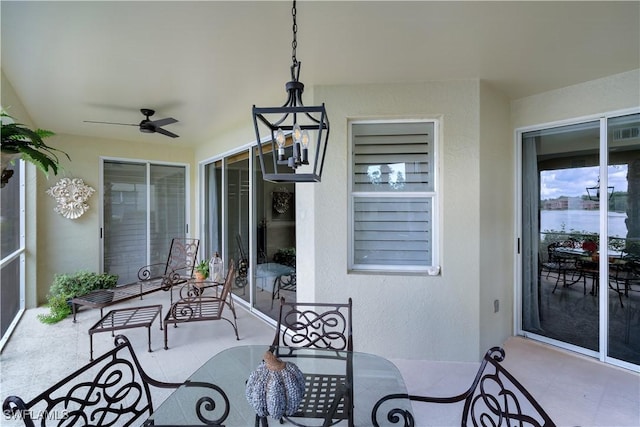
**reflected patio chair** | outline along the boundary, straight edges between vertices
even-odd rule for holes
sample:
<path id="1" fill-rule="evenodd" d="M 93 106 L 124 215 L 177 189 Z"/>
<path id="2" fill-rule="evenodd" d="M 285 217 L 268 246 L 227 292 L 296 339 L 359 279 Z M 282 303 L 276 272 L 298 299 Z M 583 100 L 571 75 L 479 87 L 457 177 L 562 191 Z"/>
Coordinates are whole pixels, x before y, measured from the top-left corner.
<path id="1" fill-rule="evenodd" d="M 552 273 L 556 275 L 555 285 L 552 294 L 556 289 L 561 280 L 564 287 L 567 283 L 567 275 L 569 274 L 571 279 L 576 271 L 576 261 L 574 257 L 568 256 L 562 253 L 559 249 L 568 247 L 567 242 L 553 242 L 547 246 L 546 260 L 540 264 L 540 276 L 546 271 L 546 278 L 549 278 Z"/>
<path id="2" fill-rule="evenodd" d="M 609 288 L 617 293 L 621 307 L 625 307 L 621 296 L 629 297 L 629 291 L 633 292 L 633 285 L 640 285 L 640 265 L 639 260 L 632 256 L 625 256 L 623 252 L 620 258 L 616 258 L 610 259 L 609 266 Z"/>
<path id="3" fill-rule="evenodd" d="M 272 346 L 276 356 L 287 359 L 287 347 L 296 348 L 311 348 L 337 350 L 330 359 L 345 363 L 341 372 L 305 374 L 305 396 L 295 414 L 283 419 L 297 426 L 319 425 L 330 426 L 344 419 L 349 426 L 353 426 L 353 377 L 352 354 L 353 349 L 352 332 L 352 301 L 350 297 L 347 303 L 303 303 L 287 302 L 281 297 L 276 333 Z M 263 419 L 263 426 L 267 421 Z"/>

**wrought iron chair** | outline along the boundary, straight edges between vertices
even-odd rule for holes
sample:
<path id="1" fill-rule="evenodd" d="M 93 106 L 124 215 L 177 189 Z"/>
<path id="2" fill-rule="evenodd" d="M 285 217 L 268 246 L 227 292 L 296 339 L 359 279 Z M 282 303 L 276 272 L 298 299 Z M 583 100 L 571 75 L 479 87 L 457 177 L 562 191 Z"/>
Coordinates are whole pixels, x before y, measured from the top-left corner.
<path id="1" fill-rule="evenodd" d="M 168 325 L 173 324 L 175 328 L 179 323 L 186 323 L 200 321 L 206 321 L 225 320 L 233 327 L 237 340 L 239 340 L 235 309 L 233 304 L 233 300 L 230 295 L 232 286 L 235 280 L 236 272 L 233 258 L 229 262 L 229 267 L 225 281 L 221 292 L 214 295 L 205 295 L 203 289 L 189 285 L 181 289 L 180 299 L 172 304 L 164 319 L 164 348 L 168 350 Z M 231 310 L 232 318 L 223 317 L 225 305 Z"/>
<path id="2" fill-rule="evenodd" d="M 273 257 L 274 262 L 287 266 L 293 269 L 292 273 L 279 275 L 274 281 L 272 292 L 271 308 L 273 309 L 273 302 L 281 297 L 280 292 L 283 291 L 296 292 L 297 288 L 296 257 L 294 248 L 282 248 L 275 253 Z"/>
<path id="3" fill-rule="evenodd" d="M 570 241 L 565 242 L 554 242 L 548 245 L 547 250 L 547 257 L 546 261 L 542 262 L 540 266 L 540 275 L 545 271 L 547 272 L 546 277 L 548 279 L 552 272 L 556 275 L 556 279 L 553 291 L 554 293 L 558 285 L 562 280 L 563 286 L 567 284 L 567 275 L 569 274 L 573 275 L 576 271 L 576 261 L 574 257 L 563 256 L 559 254 L 558 249 L 563 248 L 570 248 Z"/>
<path id="4" fill-rule="evenodd" d="M 168 389 L 184 386 L 202 389 L 202 393 L 195 393 L 201 396 L 197 401 L 184 403 L 193 406 L 193 411 L 204 424 L 221 426 L 229 414 L 230 404 L 225 392 L 218 386 L 210 383 L 200 382 L 168 383 L 153 379 L 144 371 L 127 338 L 121 334 L 114 338 L 115 348 L 107 352 L 55 384 L 34 398 L 26 402 L 19 396 L 8 396 L 3 403 L 3 412 L 5 417 L 22 420 L 25 426 L 81 426 L 119 426 L 142 425 L 144 418 L 154 413 L 150 386 Z M 206 405 L 215 408 L 215 412 L 207 411 Z"/>
<path id="5" fill-rule="evenodd" d="M 352 353 L 353 349 L 352 330 L 352 301 L 350 297 L 347 303 L 304 303 L 286 302 L 284 296 L 280 301 L 280 308 L 276 332 L 271 348 L 279 358 L 286 358 L 288 353 L 287 348 L 309 348 L 337 350 L 328 357 L 344 363 L 344 370 L 338 373 L 326 374 L 305 374 L 305 396 L 298 409 L 292 416 L 282 418 L 298 426 L 316 425 L 329 426 L 346 419 L 349 426 L 353 426 L 353 370 Z M 262 419 L 263 426 L 266 425 L 266 419 Z M 304 421 L 312 423 L 307 425 Z"/>
<path id="6" fill-rule="evenodd" d="M 609 288 L 617 293 L 621 308 L 625 307 L 621 296 L 629 297 L 629 292 L 633 290 L 632 285 L 636 285 L 640 283 L 640 265 L 636 257 L 625 255 L 623 251 L 619 259 L 610 260 L 609 265 Z"/>
<path id="7" fill-rule="evenodd" d="M 485 355 L 478 371 L 470 387 L 464 392 L 458 395 L 449 397 L 433 397 L 402 394 L 393 394 L 385 396 L 377 402 L 372 411 L 372 425 L 378 427 L 382 420 L 391 421 L 396 425 L 402 425 L 406 427 L 415 427 L 415 421 L 413 415 L 405 409 L 395 408 L 392 402 L 397 399 L 409 399 L 414 402 L 446 404 L 464 402 L 461 417 L 461 425 L 486 426 L 552 427 L 556 425 L 524 386 L 515 379 L 501 364 L 505 356 L 504 349 L 497 347 L 492 347 Z"/>
<path id="8" fill-rule="evenodd" d="M 138 271 L 138 277 L 141 282 L 160 282 L 166 291 L 171 287 L 185 282 L 192 277 L 196 262 L 199 246 L 199 239 L 189 238 L 173 238 L 166 263 L 158 263 L 145 266 Z"/>

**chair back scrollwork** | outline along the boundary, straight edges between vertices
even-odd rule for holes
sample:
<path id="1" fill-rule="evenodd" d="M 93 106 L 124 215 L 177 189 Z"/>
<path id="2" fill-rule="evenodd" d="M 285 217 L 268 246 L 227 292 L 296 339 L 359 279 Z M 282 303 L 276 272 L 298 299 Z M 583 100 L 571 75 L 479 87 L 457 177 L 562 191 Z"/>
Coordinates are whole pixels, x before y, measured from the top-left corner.
<path id="1" fill-rule="evenodd" d="M 209 425 L 222 425 L 229 413 L 229 401 L 224 391 L 215 384 L 205 383 L 168 383 L 155 380 L 145 373 L 126 336 L 119 335 L 114 338 L 115 347 L 55 384 L 34 398 L 26 402 L 19 396 L 8 396 L 3 403 L 3 415 L 8 418 L 21 420 L 27 427 L 44 426 L 120 426 L 141 425 L 145 418 L 153 413 L 151 386 L 160 388 L 197 387 L 204 389 L 200 398 L 194 404 L 194 411 L 202 421 Z M 217 407 L 217 413 L 211 414 L 206 408 Z"/>
<path id="2" fill-rule="evenodd" d="M 498 347 L 493 347 L 485 355 L 478 371 L 470 387 L 463 393 L 455 396 L 447 397 L 422 396 L 403 394 L 396 394 L 388 395 L 380 399 L 372 409 L 372 426 L 386 425 L 383 420 L 389 421 L 405 427 L 412 427 L 416 426 L 414 417 L 408 409 L 396 407 L 389 402 L 399 399 L 403 400 L 408 399 L 415 402 L 446 404 L 464 402 L 461 418 L 461 426 L 471 425 L 537 427 L 555 427 L 555 424 L 540 405 L 527 390 L 501 363 L 504 359 L 505 353 L 503 349 Z"/>
<path id="3" fill-rule="evenodd" d="M 273 342 L 273 346 L 300 347 L 353 351 L 352 332 L 352 301 L 350 297 L 347 303 L 287 303 L 283 297 L 281 302 L 276 335 Z"/>

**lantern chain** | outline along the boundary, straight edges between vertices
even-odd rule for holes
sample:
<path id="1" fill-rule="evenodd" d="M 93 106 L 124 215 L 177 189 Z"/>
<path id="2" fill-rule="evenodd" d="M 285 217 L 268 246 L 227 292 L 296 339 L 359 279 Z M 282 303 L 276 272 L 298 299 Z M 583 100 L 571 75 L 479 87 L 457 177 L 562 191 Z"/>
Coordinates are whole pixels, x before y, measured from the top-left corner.
<path id="1" fill-rule="evenodd" d="M 292 30 L 293 34 L 292 49 L 292 58 L 293 66 L 296 67 L 298 63 L 296 55 L 297 41 L 297 27 L 296 16 L 297 12 L 296 7 L 296 1 L 294 0 L 293 2 L 292 13 L 293 21 Z"/>

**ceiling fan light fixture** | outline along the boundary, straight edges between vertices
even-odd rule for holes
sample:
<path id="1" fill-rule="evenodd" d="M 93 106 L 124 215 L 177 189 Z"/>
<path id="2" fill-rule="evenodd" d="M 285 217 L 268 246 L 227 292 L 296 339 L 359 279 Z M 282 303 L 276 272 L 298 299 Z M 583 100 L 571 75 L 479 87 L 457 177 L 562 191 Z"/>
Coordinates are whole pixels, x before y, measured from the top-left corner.
<path id="1" fill-rule="evenodd" d="M 158 133 L 173 138 L 177 138 L 179 136 L 162 128 L 162 126 L 179 122 L 172 117 L 150 121 L 150 117 L 156 113 L 153 109 L 143 108 L 139 110 L 146 118 L 137 124 L 131 123 L 121 123 L 98 121 L 83 121 L 86 123 L 108 124 L 115 125 L 138 126 L 140 132 L 145 133 Z"/>

